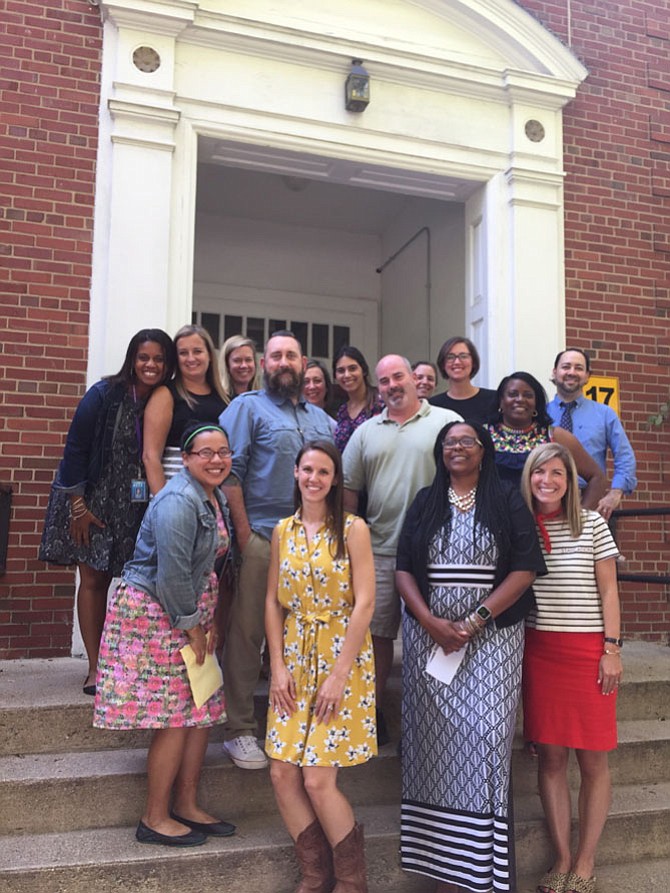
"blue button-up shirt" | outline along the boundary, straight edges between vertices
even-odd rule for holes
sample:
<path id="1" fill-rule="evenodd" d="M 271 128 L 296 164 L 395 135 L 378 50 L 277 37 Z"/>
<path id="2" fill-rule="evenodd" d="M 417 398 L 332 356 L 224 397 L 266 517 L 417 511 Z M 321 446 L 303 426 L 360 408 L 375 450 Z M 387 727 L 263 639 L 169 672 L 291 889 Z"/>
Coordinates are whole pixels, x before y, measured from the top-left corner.
<path id="1" fill-rule="evenodd" d="M 246 513 L 252 530 L 269 540 L 277 521 L 293 514 L 294 467 L 297 454 L 304 443 L 311 440 L 325 440 L 333 442 L 333 433 L 329 418 L 323 410 L 301 399 L 295 406 L 290 399 L 269 394 L 264 390 L 243 393 L 233 400 L 221 415 L 219 421 L 226 432 L 233 452 L 232 473 L 242 484 Z"/>
<path id="2" fill-rule="evenodd" d="M 629 440 L 617 415 L 612 408 L 579 395 L 574 402 L 576 406 L 572 412 L 573 432 L 575 436 L 602 469 L 606 471 L 607 449 L 611 450 L 613 458 L 614 472 L 611 484 L 612 489 L 620 489 L 625 493 L 631 493 L 637 485 L 635 456 Z M 560 399 L 557 395 L 547 406 L 548 412 L 555 424 L 559 425 L 563 412 Z"/>

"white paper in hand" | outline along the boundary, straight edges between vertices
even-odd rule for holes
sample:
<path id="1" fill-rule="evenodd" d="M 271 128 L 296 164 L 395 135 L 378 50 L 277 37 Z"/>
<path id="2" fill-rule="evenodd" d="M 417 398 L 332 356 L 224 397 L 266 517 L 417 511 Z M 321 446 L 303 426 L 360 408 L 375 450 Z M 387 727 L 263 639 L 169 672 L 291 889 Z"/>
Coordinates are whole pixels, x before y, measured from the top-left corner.
<path id="1" fill-rule="evenodd" d="M 449 685 L 453 679 L 465 656 L 467 645 L 465 645 L 458 651 L 446 654 L 440 645 L 435 644 L 426 666 L 426 672 L 445 685 Z"/>

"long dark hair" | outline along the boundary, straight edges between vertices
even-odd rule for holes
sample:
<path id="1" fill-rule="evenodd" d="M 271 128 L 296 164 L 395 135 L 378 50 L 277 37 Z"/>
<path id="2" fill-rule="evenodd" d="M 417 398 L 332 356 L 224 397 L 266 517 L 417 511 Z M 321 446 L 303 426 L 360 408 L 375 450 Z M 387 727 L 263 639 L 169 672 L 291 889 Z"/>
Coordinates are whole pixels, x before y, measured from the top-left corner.
<path id="1" fill-rule="evenodd" d="M 371 410 L 375 402 L 378 398 L 378 392 L 376 388 L 372 386 L 369 379 L 370 371 L 369 366 L 364 356 L 360 350 L 353 346 L 347 345 L 343 345 L 336 353 L 332 363 L 333 380 L 335 383 L 334 388 L 338 397 L 347 400 L 346 394 L 336 382 L 336 367 L 338 363 L 342 358 L 347 357 L 355 361 L 361 367 L 366 388 L 367 393 L 365 409 Z"/>
<path id="2" fill-rule="evenodd" d="M 502 413 L 500 410 L 500 405 L 506 386 L 511 380 L 518 379 L 523 381 L 533 389 L 535 395 L 536 411 L 535 423 L 543 427 L 547 427 L 553 424 L 553 422 L 547 411 L 547 397 L 546 392 L 538 380 L 532 375 L 524 371 L 515 371 L 502 379 L 497 389 L 497 410 L 491 421 L 494 425 L 502 420 Z"/>
<path id="3" fill-rule="evenodd" d="M 427 560 L 429 544 L 436 532 L 444 526 L 448 534 L 451 526 L 452 508 L 448 498 L 448 489 L 450 485 L 450 476 L 443 459 L 443 441 L 455 425 L 466 425 L 473 429 L 483 448 L 483 453 L 476 495 L 474 521 L 474 536 L 478 526 L 489 530 L 495 540 L 499 554 L 507 553 L 510 546 L 510 536 L 506 497 L 495 466 L 495 451 L 491 437 L 485 427 L 475 420 L 464 421 L 453 421 L 446 424 L 437 435 L 433 451 L 436 465 L 436 475 L 428 491 L 419 537 L 420 559 L 425 565 Z"/>
<path id="4" fill-rule="evenodd" d="M 149 342 L 157 343 L 163 348 L 165 361 L 165 370 L 163 378 L 157 383 L 156 387 L 171 379 L 175 371 L 176 359 L 176 353 L 174 343 L 168 334 L 160 328 L 147 328 L 138 331 L 130 340 L 122 366 L 116 374 L 104 377 L 112 385 L 123 384 L 130 387 L 135 380 L 135 363 L 140 346 L 144 343 Z"/>
<path id="5" fill-rule="evenodd" d="M 335 473 L 334 483 L 326 498 L 326 524 L 335 535 L 336 549 L 332 557 L 337 560 L 346 558 L 346 550 L 344 534 L 344 517 L 343 494 L 344 490 L 342 464 L 340 453 L 333 443 L 323 440 L 312 440 L 306 442 L 301 448 L 296 457 L 295 462 L 296 469 L 299 465 L 302 457 L 306 452 L 313 450 L 324 452 L 333 462 Z M 294 510 L 302 509 L 302 496 L 296 479 L 294 486 Z"/>

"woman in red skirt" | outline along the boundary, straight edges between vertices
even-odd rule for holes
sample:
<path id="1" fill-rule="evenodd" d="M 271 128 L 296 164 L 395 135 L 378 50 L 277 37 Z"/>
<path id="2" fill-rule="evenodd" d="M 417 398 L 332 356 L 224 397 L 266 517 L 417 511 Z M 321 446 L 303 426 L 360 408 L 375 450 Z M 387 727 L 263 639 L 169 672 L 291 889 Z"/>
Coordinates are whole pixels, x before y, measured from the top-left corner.
<path id="1" fill-rule="evenodd" d="M 538 883 L 537 893 L 595 893 L 594 865 L 596 849 L 609 811 L 611 790 L 607 751 L 617 748 L 616 693 L 622 676 L 619 602 L 615 561 L 619 553 L 605 521 L 597 513 L 580 507 L 577 471 L 569 451 L 556 442 L 539 446 L 530 453 L 523 472 L 522 490 L 527 503 L 534 512 L 548 573 L 534 582 L 537 608 L 528 616 L 523 674 L 524 730 L 525 739 L 536 742 L 539 760 L 538 779 L 541 800 L 556 853 L 554 864 Z M 573 857 L 570 848 L 571 808 L 567 772 L 569 748 L 575 749 L 581 777 L 579 796 L 580 827 L 577 849 Z"/>

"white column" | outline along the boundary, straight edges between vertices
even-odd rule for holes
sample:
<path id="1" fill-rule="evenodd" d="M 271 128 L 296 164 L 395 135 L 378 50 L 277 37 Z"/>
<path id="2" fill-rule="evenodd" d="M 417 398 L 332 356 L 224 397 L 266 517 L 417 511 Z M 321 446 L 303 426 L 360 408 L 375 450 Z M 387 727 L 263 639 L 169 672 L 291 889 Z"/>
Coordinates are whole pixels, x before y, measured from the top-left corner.
<path id="1" fill-rule="evenodd" d="M 484 232 L 480 236 L 484 261 L 479 260 L 484 280 L 481 300 L 489 362 L 488 379 L 490 386 L 495 387 L 502 377 L 516 370 L 529 371 L 545 385 L 554 356 L 565 341 L 562 175 L 513 167 L 493 178 L 487 185 L 483 205 Z"/>
<path id="2" fill-rule="evenodd" d="M 96 200 L 94 254 L 91 300 L 89 382 L 118 369 L 130 336 L 141 327 L 161 327 L 173 334 L 167 298 L 170 292 L 171 244 L 173 228 L 182 224 L 175 217 L 174 194 L 176 136 L 181 114 L 175 102 L 177 38 L 193 18 L 195 3 L 174 4 L 171 0 L 160 0 L 149 10 L 126 0 L 104 3 L 105 29 Z M 153 53 L 158 65 L 147 65 L 147 47 Z M 141 60 L 134 53 L 141 47 Z"/>
<path id="3" fill-rule="evenodd" d="M 174 149 L 174 130 L 179 116 L 169 97 L 158 97 L 152 105 L 127 99 L 111 99 L 109 105 L 112 127 L 111 167 L 113 171 L 113 188 L 109 196 L 109 213 L 106 275 L 95 282 L 95 291 L 92 295 L 92 318 L 95 311 L 95 332 L 98 336 L 98 354 L 95 360 L 101 373 L 114 371 L 132 332 L 145 326 L 167 328 L 167 304 L 171 216 L 172 156 Z"/>

